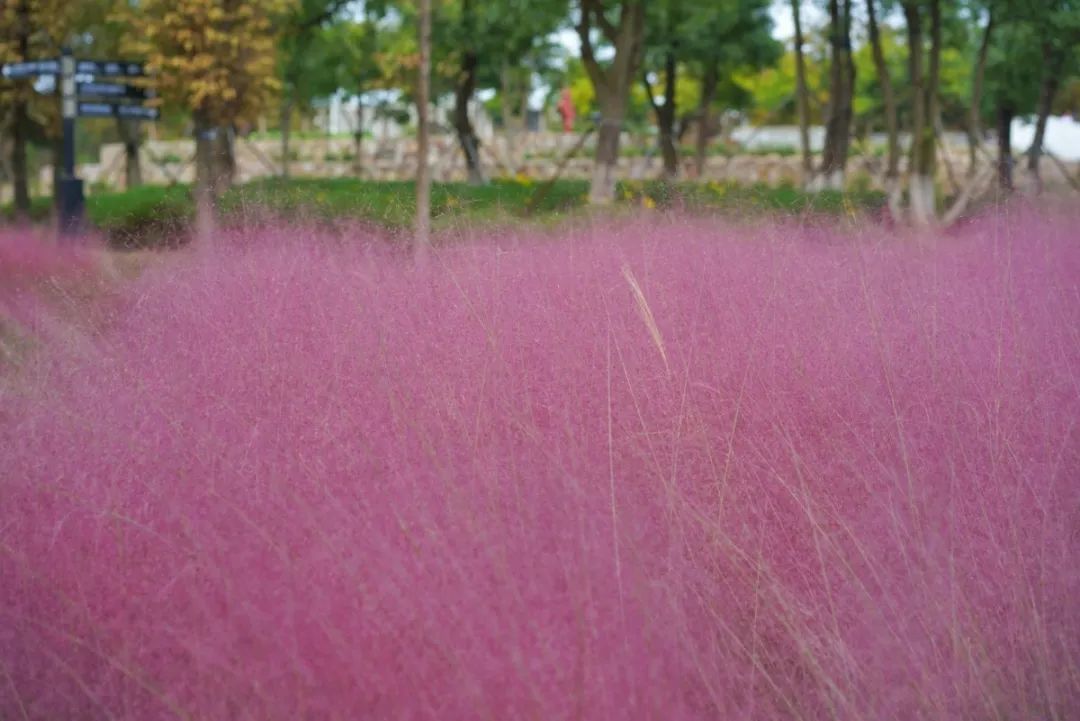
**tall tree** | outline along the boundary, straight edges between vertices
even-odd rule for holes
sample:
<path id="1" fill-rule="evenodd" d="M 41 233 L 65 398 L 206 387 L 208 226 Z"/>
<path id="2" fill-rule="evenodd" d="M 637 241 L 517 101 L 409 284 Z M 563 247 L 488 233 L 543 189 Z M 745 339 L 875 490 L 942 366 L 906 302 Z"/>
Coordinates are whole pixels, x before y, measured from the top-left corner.
<path id="1" fill-rule="evenodd" d="M 802 27 L 800 0 L 791 0 L 792 15 L 794 28 L 795 77 L 796 83 L 796 102 L 804 185 L 809 184 L 813 175 L 813 162 L 809 134 L 809 97 L 807 87 L 806 64 L 804 54 L 804 39 Z"/>
<path id="2" fill-rule="evenodd" d="M 869 39 L 872 47 L 873 58 L 879 85 L 883 96 L 884 114 L 887 137 L 887 163 L 885 175 L 885 185 L 890 209 L 895 217 L 899 212 L 899 168 L 900 152 L 898 118 L 896 100 L 891 77 L 883 49 L 876 11 L 876 0 L 866 0 Z"/>
<path id="3" fill-rule="evenodd" d="M 928 225 L 936 219 L 935 180 L 937 156 L 937 128 L 942 30 L 940 0 L 905 0 L 902 4 L 908 30 L 910 83 L 913 95 L 908 192 L 912 222 L 918 225 Z M 929 50 L 925 48 L 923 23 L 925 14 L 929 14 L 930 30 Z M 924 72 L 924 53 L 928 55 Z"/>
<path id="4" fill-rule="evenodd" d="M 288 7 L 288 0 L 142 0 L 128 15 L 132 27 L 131 48 L 148 58 L 150 68 L 156 71 L 158 86 L 166 101 L 191 109 L 196 139 L 196 199 L 200 235 L 210 231 L 217 199 L 231 181 L 235 169 L 232 141 L 237 124 L 255 121 L 281 87 L 275 72 L 278 32 Z"/>
<path id="5" fill-rule="evenodd" d="M 825 143 L 822 156 L 821 177 L 826 187 L 843 188 L 851 135 L 855 70 L 851 49 L 851 0 L 828 0 L 830 53 L 829 102 L 826 121 Z"/>
<path id="6" fill-rule="evenodd" d="M 417 147 L 415 252 L 418 259 L 425 260 L 430 242 L 430 206 L 431 174 L 428 155 L 429 135 L 429 96 L 431 77 L 431 49 L 432 19 L 431 0 L 418 0 L 419 19 L 418 26 L 418 38 L 419 60 L 417 83 Z"/>
<path id="7" fill-rule="evenodd" d="M 998 185 L 1003 193 L 1012 193 L 1014 185 L 1011 127 L 1015 118 L 1036 113 L 1038 107 L 1043 70 L 1041 66 L 1043 39 L 1025 8 L 1014 3 L 1001 3 L 997 8 L 994 35 L 989 47 L 981 112 L 984 117 L 993 117 L 997 131 L 998 149 L 997 165 Z"/>
<path id="8" fill-rule="evenodd" d="M 343 56 L 343 45 L 346 38 L 329 30 L 341 19 L 349 0 L 290 0 L 280 24 L 279 50 L 277 54 L 280 85 L 279 129 L 281 144 L 281 173 L 284 178 L 291 176 L 291 129 L 296 110 L 309 108 L 314 98 L 331 95 L 340 87 L 343 71 L 348 69 Z"/>
<path id="9" fill-rule="evenodd" d="M 678 174 L 678 154 L 675 124 L 677 111 L 676 89 L 682 24 L 682 0 L 667 0 L 650 5 L 650 10 L 656 9 L 656 16 L 648 18 L 646 48 L 657 50 L 661 60 L 663 77 L 663 91 L 662 102 L 657 100 L 647 65 L 643 72 L 643 84 L 657 120 L 659 146 L 663 160 L 663 174 L 666 179 L 674 179 Z"/>
<path id="10" fill-rule="evenodd" d="M 28 82 L 23 81 L 18 84 L 13 103 L 12 134 L 13 139 L 11 164 L 12 164 L 14 188 L 14 203 L 17 221 L 24 222 L 29 219 L 30 205 L 27 164 L 27 145 L 30 119 L 28 111 L 29 95 Z M 25 61 L 31 59 L 29 50 L 30 46 L 31 23 L 30 0 L 17 0 L 15 6 L 14 31 L 15 61 Z"/>
<path id="11" fill-rule="evenodd" d="M 606 204 L 614 201 L 620 139 L 631 87 L 641 63 L 645 17 L 645 3 L 641 0 L 580 0 L 579 20 L 576 27 L 581 45 L 582 60 L 596 94 L 600 109 L 600 120 L 593 175 L 590 188 L 589 199 L 591 204 Z M 613 49 L 613 57 L 604 65 L 597 57 L 594 28 Z M 609 13 L 618 10 L 618 19 L 612 22 Z"/>
<path id="12" fill-rule="evenodd" d="M 1028 152 L 1028 171 L 1033 175 L 1038 193 L 1042 191 L 1042 179 L 1040 173 L 1040 165 L 1048 120 L 1061 83 L 1070 64 L 1074 62 L 1080 42 L 1080 3 L 1075 0 L 1043 0 L 1026 9 L 1027 20 L 1034 25 L 1040 37 L 1040 64 L 1041 72 L 1034 138 Z"/>
<path id="13" fill-rule="evenodd" d="M 372 107 L 371 97 L 376 92 L 389 89 L 386 76 L 377 60 L 388 45 L 392 45 L 402 33 L 401 26 L 383 26 L 385 12 L 372 3 L 365 3 L 363 16 L 358 20 L 339 22 L 323 30 L 320 46 L 324 48 L 317 61 L 323 63 L 323 68 L 333 68 L 336 72 L 332 73 L 335 86 L 353 95 L 357 101 L 352 131 L 354 143 L 353 154 L 353 172 L 359 176 L 363 171 L 363 140 L 365 132 L 365 109 Z"/>
<path id="14" fill-rule="evenodd" d="M 969 106 L 966 131 L 968 136 L 969 158 L 967 175 L 969 179 L 974 176 L 977 165 L 977 155 L 981 142 L 981 135 L 980 112 L 987 60 L 995 22 L 994 8 L 990 6 L 986 8 L 987 20 L 981 35 L 981 39 L 972 75 L 972 88 Z"/>
<path id="15" fill-rule="evenodd" d="M 701 81 L 699 106 L 696 114 L 698 129 L 695 152 L 695 166 L 698 177 L 703 174 L 708 143 L 718 129 L 714 105 L 718 102 L 731 109 L 742 108 L 750 102 L 750 96 L 746 89 L 734 81 L 734 77 L 774 64 L 782 55 L 782 45 L 772 37 L 772 25 L 769 0 L 739 0 L 718 4 L 709 0 L 697 0 L 687 5 L 679 32 L 683 39 L 679 45 L 681 54 L 689 63 L 689 69 L 697 71 Z"/>
<path id="16" fill-rule="evenodd" d="M 0 62 L 16 62 L 56 56 L 59 48 L 67 42 L 75 7 L 64 0 L 9 0 L 0 5 Z M 58 136 L 59 112 L 54 100 L 34 95 L 31 79 L 14 81 L 0 80 L 0 102 L 12 108 L 8 118 L 10 123 L 11 151 L 10 163 L 14 188 L 14 204 L 16 219 L 21 222 L 28 219 L 30 211 L 28 145 L 34 140 L 50 142 Z"/>

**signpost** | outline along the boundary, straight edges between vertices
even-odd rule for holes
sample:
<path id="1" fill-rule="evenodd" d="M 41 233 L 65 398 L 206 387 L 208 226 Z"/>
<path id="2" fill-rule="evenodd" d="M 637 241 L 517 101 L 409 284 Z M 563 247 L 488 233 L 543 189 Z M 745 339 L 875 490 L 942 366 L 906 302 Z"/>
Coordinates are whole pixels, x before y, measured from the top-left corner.
<path id="1" fill-rule="evenodd" d="M 141 88 L 121 83 L 109 83 L 108 82 L 77 82 L 77 94 L 80 98 L 87 97 L 121 98 L 139 100 L 151 99 L 155 97 L 154 91 L 149 89 Z"/>
<path id="2" fill-rule="evenodd" d="M 138 63 L 119 61 L 106 61 L 78 60 L 76 67 L 76 72 L 81 75 L 92 75 L 96 77 L 142 77 L 146 75 L 144 66 Z"/>
<path id="3" fill-rule="evenodd" d="M 123 61 L 76 60 L 66 47 L 59 58 L 11 63 L 0 66 L 0 76 L 8 80 L 17 80 L 46 75 L 59 76 L 58 90 L 60 94 L 63 138 L 60 177 L 56 190 L 60 232 L 64 235 L 76 235 L 83 226 L 84 204 L 83 181 L 75 176 L 75 122 L 80 117 L 96 118 L 111 117 L 134 120 L 158 120 L 160 113 L 159 109 L 143 106 L 142 102 L 155 97 L 153 90 L 132 86 L 125 83 L 125 79 L 146 77 L 147 73 L 143 64 Z M 77 76 L 92 76 L 93 80 L 77 82 Z M 99 82 L 99 78 L 116 78 L 121 82 Z"/>
<path id="4" fill-rule="evenodd" d="M 44 74 L 57 74 L 60 70 L 60 60 L 42 60 L 40 61 L 30 61 L 4 64 L 0 70 L 0 75 L 7 79 L 16 80 Z"/>
<path id="5" fill-rule="evenodd" d="M 78 102 L 77 114 L 80 117 L 103 118 L 115 117 L 138 120 L 158 120 L 160 113 L 157 108 L 150 108 L 138 105 L 119 105 L 102 102 Z"/>

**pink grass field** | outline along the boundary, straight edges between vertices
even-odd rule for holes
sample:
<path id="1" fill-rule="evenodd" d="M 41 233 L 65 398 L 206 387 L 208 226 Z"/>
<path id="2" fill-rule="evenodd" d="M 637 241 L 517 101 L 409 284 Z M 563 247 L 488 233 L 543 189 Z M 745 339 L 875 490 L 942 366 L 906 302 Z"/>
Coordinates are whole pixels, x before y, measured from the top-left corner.
<path id="1" fill-rule="evenodd" d="M 438 251 L 420 267 L 361 237 L 333 238 L 300 228 L 241 232 L 157 262 L 109 302 L 98 331 L 61 333 L 45 308 L 24 321 L 40 345 L 0 386 L 0 719 L 627 719 L 1058 720 L 1080 719 L 1080 216 L 1016 210 L 984 217 L 950 236 L 888 237 L 883 231 L 649 218 L 538 235 L 482 237 Z"/>

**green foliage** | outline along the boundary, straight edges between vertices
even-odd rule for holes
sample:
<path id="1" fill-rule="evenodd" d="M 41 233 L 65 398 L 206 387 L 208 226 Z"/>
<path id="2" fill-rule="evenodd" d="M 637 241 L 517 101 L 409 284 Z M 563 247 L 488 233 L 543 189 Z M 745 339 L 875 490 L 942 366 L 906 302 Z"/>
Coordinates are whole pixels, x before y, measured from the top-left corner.
<path id="1" fill-rule="evenodd" d="M 35 222 L 43 222 L 50 218 L 53 210 L 53 200 L 49 197 L 35 197 L 31 199 L 30 215 L 30 219 Z M 0 208 L 0 217 L 9 222 L 15 219 L 15 213 L 13 204 L 9 203 Z"/>
<path id="2" fill-rule="evenodd" d="M 87 217 L 91 224 L 105 233 L 112 244 L 122 247 L 134 247 L 144 245 L 168 245 L 175 241 L 194 216 L 194 207 L 189 188 L 185 185 L 161 186 L 145 185 L 125 191 L 89 195 L 86 202 Z"/>
<path id="3" fill-rule="evenodd" d="M 764 184 L 742 185 L 730 182 L 684 183 L 657 181 L 620 183 L 620 193 L 624 201 L 643 206 L 692 212 L 720 212 L 739 215 L 758 215 L 764 213 L 804 214 L 832 216 L 879 212 L 884 206 L 886 199 L 883 193 L 860 187 L 845 192 L 832 190 L 808 192 L 787 184 L 772 186 Z"/>
<path id="4" fill-rule="evenodd" d="M 414 186 L 411 181 L 379 182 L 344 178 L 324 179 L 267 180 L 234 187 L 223 196 L 220 211 L 226 224 L 277 219 L 292 221 L 334 222 L 342 219 L 368 222 L 390 229 L 407 229 L 414 218 Z M 884 201 L 882 194 L 860 186 L 848 192 L 807 193 L 792 186 L 740 185 L 733 183 L 666 183 L 659 181 L 625 181 L 618 184 L 617 195 L 622 209 L 677 209 L 693 212 L 715 212 L 738 215 L 781 212 L 835 215 L 877 211 Z M 190 188 L 181 184 L 170 186 L 143 186 L 128 191 L 93 194 L 86 199 L 89 223 L 102 231 L 114 246 L 124 248 L 173 245 L 181 241 L 195 213 Z M 463 223 L 519 222 L 543 185 L 526 178 L 496 180 L 482 187 L 461 183 L 435 183 L 432 190 L 432 208 L 436 227 L 453 228 Z M 560 180 L 545 191 L 529 222 L 549 222 L 573 213 L 585 212 L 588 182 L 583 180 Z M 33 217 L 44 222 L 52 212 L 51 198 L 34 198 Z M 1 215 L 11 218 L 11 206 L 1 209 Z"/>
<path id="5" fill-rule="evenodd" d="M 1021 22 L 1006 22 L 998 27 L 988 56 L 986 76 L 986 86 L 982 101 L 982 115 L 991 119 L 998 107 L 1008 106 L 1017 114 L 1033 113 L 1036 106 L 1041 76 L 1041 52 L 1036 28 L 1030 24 Z"/>

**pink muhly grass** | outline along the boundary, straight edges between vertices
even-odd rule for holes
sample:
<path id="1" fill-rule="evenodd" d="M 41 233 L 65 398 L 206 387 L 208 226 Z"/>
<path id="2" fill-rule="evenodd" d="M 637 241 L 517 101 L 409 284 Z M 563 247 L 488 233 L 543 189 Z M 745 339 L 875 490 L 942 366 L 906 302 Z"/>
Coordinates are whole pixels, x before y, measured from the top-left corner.
<path id="1" fill-rule="evenodd" d="M 42 237 L 37 233 L 29 230 L 9 230 L 0 231 L 0 290 L 31 281 L 38 281 L 51 277 L 62 277 L 74 275 L 89 269 L 92 264 L 87 249 L 82 245 L 67 244 Z"/>
<path id="2" fill-rule="evenodd" d="M 1076 218 L 1025 214 L 986 217 L 952 238 L 876 239 L 870 234 L 780 225 L 738 230 L 703 221 L 654 221 L 577 231 L 562 239 L 483 239 L 441 251 L 422 269 L 374 245 L 340 244 L 311 232 L 263 229 L 154 267 L 126 288 L 108 328 L 88 345 L 46 344 L 24 389 L 0 399 L 0 718 L 770 719 L 1066 719 L 1080 717 L 1080 294 Z"/>

